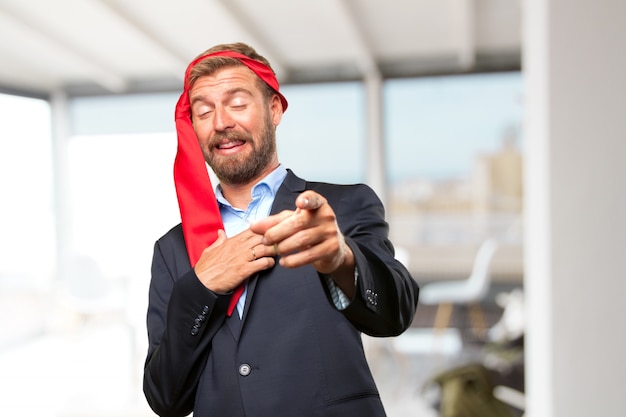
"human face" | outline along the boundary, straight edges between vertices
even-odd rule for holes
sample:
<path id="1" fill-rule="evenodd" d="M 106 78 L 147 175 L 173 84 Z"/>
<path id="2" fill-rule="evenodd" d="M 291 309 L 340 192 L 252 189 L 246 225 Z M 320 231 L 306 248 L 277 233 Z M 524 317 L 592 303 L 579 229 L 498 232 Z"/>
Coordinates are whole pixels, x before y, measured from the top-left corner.
<path id="1" fill-rule="evenodd" d="M 190 89 L 191 112 L 194 128 L 206 161 L 223 184 L 242 185 L 258 180 L 278 165 L 275 138 L 275 129 L 282 116 L 282 106 L 278 97 L 274 96 L 268 103 L 259 87 L 257 76 L 245 66 L 223 68 L 211 75 L 200 77 Z"/>

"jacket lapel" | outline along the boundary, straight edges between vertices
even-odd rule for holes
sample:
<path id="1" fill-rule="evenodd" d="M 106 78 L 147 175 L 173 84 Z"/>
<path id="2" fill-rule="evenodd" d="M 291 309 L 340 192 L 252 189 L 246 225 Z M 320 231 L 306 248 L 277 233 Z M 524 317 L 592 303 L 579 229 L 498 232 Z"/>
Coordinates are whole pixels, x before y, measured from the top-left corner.
<path id="1" fill-rule="evenodd" d="M 239 317 L 236 309 L 230 317 L 226 317 L 225 321 L 232 335 L 236 342 L 238 342 L 241 331 L 243 321 Z"/>
<path id="2" fill-rule="evenodd" d="M 287 175 L 278 190 L 275 197 L 270 211 L 270 215 L 276 214 L 284 210 L 294 210 L 296 197 L 305 190 L 306 182 L 298 177 L 289 169 Z M 255 289 L 259 280 L 260 276 L 270 273 L 272 269 L 256 274 L 249 279 L 243 316 L 241 320 L 236 320 L 241 323 L 233 325 L 227 320 L 235 338 L 238 340 L 240 332 L 244 324 Z"/>
<path id="3" fill-rule="evenodd" d="M 302 179 L 298 177 L 289 169 L 287 175 L 285 178 L 275 197 L 270 213 L 272 215 L 284 210 L 295 210 L 295 201 L 298 195 L 304 191 L 307 183 Z"/>

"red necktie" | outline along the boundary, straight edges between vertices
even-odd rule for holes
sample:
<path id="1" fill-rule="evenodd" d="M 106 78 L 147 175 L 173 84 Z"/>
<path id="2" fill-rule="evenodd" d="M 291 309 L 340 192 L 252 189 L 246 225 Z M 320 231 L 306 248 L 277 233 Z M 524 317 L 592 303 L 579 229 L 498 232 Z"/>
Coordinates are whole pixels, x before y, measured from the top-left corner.
<path id="1" fill-rule="evenodd" d="M 287 109 L 287 100 L 278 92 L 279 86 L 272 69 L 260 62 L 235 52 L 229 51 L 222 51 L 197 57 L 188 67 L 186 71 L 184 90 L 176 106 L 175 118 L 178 141 L 177 153 L 174 165 L 174 177 L 184 237 L 191 265 L 195 266 L 203 250 L 217 239 L 217 230 L 224 229 L 219 209 L 205 163 L 204 157 L 191 122 L 191 116 L 188 79 L 191 69 L 200 61 L 212 56 L 226 56 L 238 59 L 249 68 L 278 93 L 282 103 L 283 111 Z M 244 289 L 242 284 L 234 290 L 228 306 L 227 315 L 231 316 Z"/>

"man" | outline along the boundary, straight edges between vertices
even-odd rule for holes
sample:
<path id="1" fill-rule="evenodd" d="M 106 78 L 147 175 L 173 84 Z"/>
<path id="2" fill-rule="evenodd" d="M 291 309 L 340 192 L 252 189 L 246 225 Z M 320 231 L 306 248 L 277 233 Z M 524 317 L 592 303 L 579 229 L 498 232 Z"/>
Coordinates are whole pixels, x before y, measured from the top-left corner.
<path id="1" fill-rule="evenodd" d="M 193 61 L 186 72 L 185 87 L 175 110 L 179 145 L 175 167 L 175 179 L 182 221 L 155 243 L 147 320 L 149 345 L 144 375 L 144 391 L 151 408 L 161 416 L 183 416 L 193 412 L 195 417 L 280 416 L 385 416 L 384 410 L 364 354 L 360 335 L 393 336 L 402 333 L 413 321 L 419 289 L 407 270 L 394 257 L 381 202 L 369 187 L 362 185 L 344 186 L 304 181 L 278 163 L 275 132 L 287 105 L 269 63 L 245 43 L 212 47 Z M 204 162 L 208 163 L 220 181 L 214 195 Z"/>

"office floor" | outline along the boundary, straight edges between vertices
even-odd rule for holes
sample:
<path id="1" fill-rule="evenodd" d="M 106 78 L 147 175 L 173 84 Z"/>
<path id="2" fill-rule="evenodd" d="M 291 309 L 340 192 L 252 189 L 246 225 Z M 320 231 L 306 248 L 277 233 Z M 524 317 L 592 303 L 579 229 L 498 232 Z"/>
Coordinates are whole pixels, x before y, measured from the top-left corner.
<path id="1" fill-rule="evenodd" d="M 373 374 L 376 379 L 389 417 L 438 417 L 437 406 L 441 399 L 439 388 L 432 380 L 436 376 L 445 371 L 471 364 L 478 363 L 489 366 L 493 383 L 503 385 L 518 391 L 523 391 L 523 356 L 517 348 L 507 349 L 505 354 L 476 338 L 470 328 L 466 312 L 462 309 L 455 309 L 451 322 L 452 327 L 444 331 L 436 331 L 431 327 L 434 319 L 435 307 L 421 306 L 412 327 L 399 337 L 391 339 L 372 339 L 365 337 L 364 342 Z M 502 310 L 493 304 L 489 304 L 482 306 L 487 326 L 491 327 L 501 318 Z M 511 408 L 512 415 L 521 416 L 521 409 Z M 519 397 L 514 397 L 513 401 L 521 401 Z"/>

